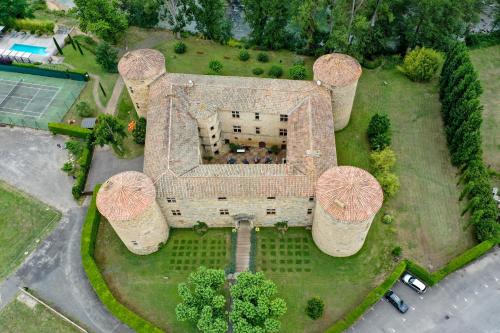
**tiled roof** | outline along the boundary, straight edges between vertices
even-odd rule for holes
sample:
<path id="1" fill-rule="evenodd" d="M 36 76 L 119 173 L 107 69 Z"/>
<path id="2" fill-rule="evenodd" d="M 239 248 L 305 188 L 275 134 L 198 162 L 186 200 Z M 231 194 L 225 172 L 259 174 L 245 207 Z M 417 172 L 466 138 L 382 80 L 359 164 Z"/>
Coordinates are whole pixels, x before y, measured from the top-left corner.
<path id="1" fill-rule="evenodd" d="M 119 221 L 130 220 L 138 216 L 154 203 L 156 195 L 154 184 L 149 177 L 142 173 L 134 171 L 127 171 L 117 174 L 110 178 L 101 186 L 97 195 L 96 203 L 99 212 L 109 220 L 114 221 Z"/>
<path id="2" fill-rule="evenodd" d="M 380 185 L 376 179 L 368 172 L 359 168 L 348 166 L 341 166 L 331 168 L 324 173 L 318 180 L 316 192 L 317 199 L 320 205 L 334 218 L 339 221 L 350 223 L 359 223 L 364 221 L 376 214 L 381 207 L 383 202 L 383 193 Z"/>
<path id="3" fill-rule="evenodd" d="M 159 51 L 151 49 L 140 49 L 125 53 L 119 62 L 118 67 L 119 72 L 124 78 L 132 80 L 142 80 L 154 77 L 161 74 L 165 71 L 165 63 L 164 56 Z"/>
<path id="4" fill-rule="evenodd" d="M 314 79 L 331 86 L 338 87 L 347 86 L 360 78 L 362 71 L 361 67 L 358 61 L 352 57 L 344 54 L 333 53 L 331 54 L 327 54 L 320 57 L 316 60 L 313 67 Z"/>

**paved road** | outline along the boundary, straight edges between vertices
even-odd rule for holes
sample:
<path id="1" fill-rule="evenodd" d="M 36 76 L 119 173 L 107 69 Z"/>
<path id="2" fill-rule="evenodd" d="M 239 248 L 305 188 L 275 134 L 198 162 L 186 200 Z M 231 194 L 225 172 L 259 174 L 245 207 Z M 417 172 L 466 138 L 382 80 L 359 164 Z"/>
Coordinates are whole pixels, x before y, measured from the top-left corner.
<path id="1" fill-rule="evenodd" d="M 72 179 L 63 173 L 60 168 L 67 159 L 67 152 L 56 144 L 64 145 L 65 138 L 58 136 L 54 137 L 47 132 L 16 128 L 0 128 L 0 179 L 5 181 L 37 197 L 42 201 L 59 209 L 63 214 L 61 221 L 54 230 L 26 260 L 20 267 L 5 280 L 0 283 L 0 309 L 14 299 L 19 286 L 26 286 L 33 290 L 44 299 L 95 333 L 122 332 L 133 332 L 129 328 L 110 315 L 100 302 L 89 284 L 81 264 L 80 247 L 81 230 L 86 208 L 78 206 L 71 196 Z"/>
<path id="2" fill-rule="evenodd" d="M 500 333 L 500 248 L 496 249 L 472 264 L 449 276 L 437 285 L 429 289 L 424 295 L 420 296 L 405 285 L 399 282 L 392 289 L 409 304 L 410 310 L 404 315 L 399 314 L 388 302 L 382 300 L 353 327 L 345 332 L 389 333 Z"/>

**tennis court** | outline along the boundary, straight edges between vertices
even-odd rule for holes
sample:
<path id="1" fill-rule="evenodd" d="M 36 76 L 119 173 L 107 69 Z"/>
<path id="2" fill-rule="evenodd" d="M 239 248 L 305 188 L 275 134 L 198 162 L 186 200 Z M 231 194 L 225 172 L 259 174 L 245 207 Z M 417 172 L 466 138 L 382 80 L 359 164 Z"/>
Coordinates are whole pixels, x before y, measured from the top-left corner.
<path id="1" fill-rule="evenodd" d="M 47 129 L 47 122 L 59 122 L 70 108 L 79 95 L 86 82 L 26 74 L 4 72 L 0 72 L 0 123 L 43 129 Z"/>

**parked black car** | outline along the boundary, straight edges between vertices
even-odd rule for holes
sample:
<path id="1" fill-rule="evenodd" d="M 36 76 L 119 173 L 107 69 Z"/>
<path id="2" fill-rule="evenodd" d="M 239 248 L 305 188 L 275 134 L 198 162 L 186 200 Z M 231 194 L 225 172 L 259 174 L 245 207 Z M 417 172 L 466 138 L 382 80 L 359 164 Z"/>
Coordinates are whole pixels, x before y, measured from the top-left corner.
<path id="1" fill-rule="evenodd" d="M 391 290 L 390 290 L 385 294 L 385 298 L 401 313 L 406 313 L 408 310 L 408 305 L 398 296 Z"/>

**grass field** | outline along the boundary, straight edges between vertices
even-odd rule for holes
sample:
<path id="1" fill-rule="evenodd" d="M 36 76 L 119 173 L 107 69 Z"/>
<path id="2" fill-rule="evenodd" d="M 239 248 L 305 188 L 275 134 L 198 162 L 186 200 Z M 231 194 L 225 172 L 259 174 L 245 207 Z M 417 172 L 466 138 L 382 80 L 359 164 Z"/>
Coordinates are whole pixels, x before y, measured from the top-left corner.
<path id="1" fill-rule="evenodd" d="M 202 265 L 207 267 L 224 269 L 229 263 L 231 240 L 231 229 L 212 229 L 203 236 L 199 236 L 190 229 L 185 230 L 177 229 L 172 230 L 167 244 L 159 252 L 146 256 L 137 256 L 129 252 L 121 242 L 108 223 L 103 219 L 99 231 L 95 256 L 98 264 L 101 268 L 108 284 L 112 289 L 115 296 L 128 307 L 168 332 L 177 333 L 193 333 L 198 332 L 195 327 L 187 323 L 178 322 L 175 317 L 175 307 L 180 301 L 177 292 L 177 285 L 186 279 L 190 272 Z"/>
<path id="2" fill-rule="evenodd" d="M 120 96 L 119 100 L 116 114 L 117 118 L 127 125 L 130 121 L 139 119 L 127 89 L 124 88 Z M 122 144 L 123 152 L 118 153 L 115 148 L 118 157 L 130 159 L 143 155 L 144 151 L 144 145 L 136 144 L 133 140 L 133 136 L 127 132 L 127 137 L 124 139 Z"/>
<path id="3" fill-rule="evenodd" d="M 491 47 L 471 50 L 470 54 L 475 68 L 478 72 L 482 85 L 484 91 L 481 100 L 484 107 L 482 129 L 482 137 L 485 162 L 500 174 L 500 78 L 500 45 Z"/>
<path id="4" fill-rule="evenodd" d="M 169 40 L 156 46 L 165 56 L 166 60 L 166 67 L 167 71 L 177 73 L 204 74 L 211 74 L 208 65 L 211 60 L 219 60 L 223 65 L 221 75 L 242 76 L 268 77 L 267 72 L 272 65 L 277 65 L 283 68 L 284 73 L 282 78 L 289 78 L 289 69 L 297 59 L 304 59 L 307 70 L 307 79 L 312 79 L 312 68 L 313 58 L 307 57 L 299 56 L 289 51 L 269 51 L 263 52 L 269 55 L 269 62 L 263 63 L 257 61 L 257 54 L 261 51 L 249 50 L 250 55 L 250 59 L 244 62 L 238 59 L 241 49 L 234 47 L 225 46 L 211 41 L 199 39 L 194 37 L 190 37 L 182 40 L 187 45 L 187 51 L 183 54 L 178 54 L 174 53 L 174 46 L 177 40 Z M 264 70 L 264 74 L 257 76 L 252 73 L 252 69 L 259 67 Z"/>
<path id="5" fill-rule="evenodd" d="M 64 63 L 70 65 L 76 69 L 85 71 L 99 76 L 101 83 L 107 95 L 106 98 L 99 89 L 99 96 L 101 103 L 105 106 L 111 95 L 115 84 L 118 77 L 118 73 L 109 73 L 105 71 L 96 63 L 94 54 L 87 49 L 83 48 L 84 55 L 82 56 L 79 52 L 74 50 L 71 45 L 68 45 L 63 48 L 64 57 L 65 57 Z M 93 93 L 94 79 L 91 79 L 82 92 L 78 101 L 86 101 L 97 113 L 97 107 L 94 100 Z M 76 111 L 75 104 L 67 114 L 64 120 L 75 119 L 79 124 L 81 120 Z"/>
<path id="6" fill-rule="evenodd" d="M 61 214 L 54 209 L 0 181 L 0 280 L 4 278 L 24 259 L 26 251 L 30 252 L 37 244 L 36 240 L 41 240 L 55 224 L 60 218 Z"/>
<path id="7" fill-rule="evenodd" d="M 76 333 L 80 331 L 70 325 L 41 305 L 36 305 L 34 309 L 29 308 L 28 306 L 16 300 L 15 300 L 0 311 L 0 332 L 5 333 Z"/>
<path id="8" fill-rule="evenodd" d="M 392 123 L 393 135 L 393 147 L 397 156 L 396 173 L 400 176 L 401 188 L 398 194 L 385 205 L 383 209 L 392 211 L 397 221 L 398 238 L 406 256 L 414 259 L 431 269 L 435 269 L 474 244 L 471 228 L 463 230 L 467 219 L 460 216 L 461 206 L 458 201 L 460 189 L 455 186 L 457 170 L 451 166 L 442 126 L 436 83 L 420 84 L 412 82 L 395 70 L 385 70 L 381 68 L 374 70 L 365 70 L 360 80 L 349 126 L 344 130 L 336 134 L 339 165 L 353 165 L 369 169 L 369 149 L 365 134 L 371 116 L 376 112 L 389 114 Z"/>
<path id="9" fill-rule="evenodd" d="M 324 254 L 317 248 L 312 239 L 311 232 L 302 228 L 290 228 L 283 238 L 274 228 L 260 228 L 257 239 L 257 269 L 265 272 L 267 276 L 277 284 L 280 295 L 284 298 L 287 303 L 288 310 L 282 321 L 282 332 L 322 332 L 348 310 L 358 304 L 366 294 L 384 278 L 386 273 L 395 265 L 390 253 L 395 237 L 395 232 L 391 226 L 382 224 L 377 216 L 372 226 L 366 242 L 361 251 L 349 258 L 334 258 Z M 325 315 L 315 322 L 305 315 L 306 300 L 315 296 L 320 296 L 325 302 Z"/>

